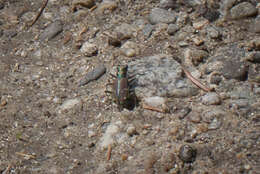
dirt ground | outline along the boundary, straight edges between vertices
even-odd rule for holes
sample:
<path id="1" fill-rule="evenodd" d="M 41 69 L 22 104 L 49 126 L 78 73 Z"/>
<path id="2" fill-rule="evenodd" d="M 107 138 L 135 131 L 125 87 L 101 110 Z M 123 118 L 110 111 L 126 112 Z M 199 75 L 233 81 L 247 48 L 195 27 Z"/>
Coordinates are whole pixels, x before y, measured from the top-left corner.
<path id="1" fill-rule="evenodd" d="M 190 173 L 195 174 L 232 173 L 255 174 L 260 172 L 260 129 L 259 125 L 260 107 L 260 92 L 259 81 L 251 83 L 248 79 L 238 80 L 225 78 L 217 88 L 223 101 L 209 104 L 200 104 L 207 93 L 200 89 L 196 95 L 184 97 L 167 97 L 170 112 L 165 113 L 144 109 L 142 105 L 142 98 L 138 98 L 141 103 L 132 110 L 118 111 L 117 106 L 105 92 L 107 82 L 111 79 L 110 72 L 115 73 L 115 65 L 126 64 L 150 56 L 162 54 L 172 55 L 182 59 L 184 48 L 194 47 L 194 41 L 196 49 L 207 50 L 208 57 L 212 56 L 220 49 L 231 43 L 235 43 L 244 48 L 253 39 L 260 38 L 258 33 L 246 31 L 247 25 L 252 19 L 240 21 L 223 21 L 220 16 L 218 20 L 210 21 L 204 25 L 218 25 L 227 39 L 215 39 L 214 42 L 204 38 L 203 29 L 194 30 L 193 20 L 202 18 L 196 13 L 197 5 L 187 5 L 186 1 L 173 1 L 177 4 L 176 9 L 180 17 L 189 16 L 190 20 L 182 24 L 181 28 L 185 28 L 185 32 L 192 35 L 197 35 L 206 41 L 201 45 L 198 40 L 194 40 L 187 43 L 182 42 L 182 33 L 178 33 L 179 41 L 167 31 L 168 24 L 160 24 L 150 25 L 148 17 L 152 9 L 159 6 L 160 0 L 137 0 L 95 1 L 79 0 L 69 1 L 49 0 L 43 12 L 35 24 L 31 25 L 45 1 L 39 0 L 0 0 L 0 162 L 0 173 L 28 174 L 33 173 L 73 174 L 90 173 L 130 173 Z M 79 84 L 83 78 L 101 64 L 105 65 L 107 71 L 99 78 L 81 86 Z M 251 97 L 243 99 L 226 97 L 227 92 L 235 95 L 235 89 L 242 91 L 248 90 Z M 209 75 L 205 73 L 201 79 L 207 85 L 206 79 Z M 203 61 L 197 68 L 204 66 L 211 62 Z M 205 111 L 214 113 L 205 118 Z M 128 41 L 133 42 L 125 48 L 123 46 Z M 238 103 L 246 100 L 249 104 L 245 105 Z M 215 1 L 216 5 L 223 1 Z M 259 78 L 259 70 L 255 75 Z M 146 31 L 144 26 L 152 31 Z M 234 106 L 236 101 L 239 107 Z"/>

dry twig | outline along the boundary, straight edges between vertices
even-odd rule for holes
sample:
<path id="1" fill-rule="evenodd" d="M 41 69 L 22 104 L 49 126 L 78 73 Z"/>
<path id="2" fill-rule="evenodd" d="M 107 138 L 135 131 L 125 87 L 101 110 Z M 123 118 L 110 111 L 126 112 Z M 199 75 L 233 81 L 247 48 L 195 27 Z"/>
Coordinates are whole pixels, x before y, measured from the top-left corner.
<path id="1" fill-rule="evenodd" d="M 167 112 L 163 109 L 158 108 L 150 106 L 144 103 L 143 102 L 142 107 L 145 109 L 155 111 L 163 113 Z"/>
<path id="2" fill-rule="evenodd" d="M 16 154 L 21 156 L 28 160 L 33 159 L 35 159 L 35 156 L 33 155 L 27 154 L 20 152 L 16 152 Z"/>
<path id="3" fill-rule="evenodd" d="M 42 6 L 39 12 L 36 17 L 35 17 L 33 21 L 30 25 L 30 27 L 34 25 L 41 15 L 46 6 L 47 6 L 48 0 L 45 0 L 45 1 Z"/>
<path id="4" fill-rule="evenodd" d="M 108 145 L 107 156 L 107 161 L 109 161 L 111 157 L 111 153 L 112 149 L 111 145 Z"/>
<path id="5" fill-rule="evenodd" d="M 182 69 L 187 77 L 188 78 L 198 87 L 205 91 L 206 92 L 210 92 L 213 90 L 204 85 L 194 77 L 182 66 Z"/>

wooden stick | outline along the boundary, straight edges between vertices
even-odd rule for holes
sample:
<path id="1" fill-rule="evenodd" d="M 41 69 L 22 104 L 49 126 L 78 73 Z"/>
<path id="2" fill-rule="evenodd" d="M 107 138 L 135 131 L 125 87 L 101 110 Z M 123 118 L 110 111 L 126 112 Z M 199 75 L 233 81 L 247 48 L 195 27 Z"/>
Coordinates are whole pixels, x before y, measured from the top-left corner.
<path id="1" fill-rule="evenodd" d="M 205 91 L 206 92 L 210 92 L 213 90 L 204 85 L 194 77 L 182 66 L 182 69 L 187 77 L 189 79 L 198 87 Z"/>
<path id="2" fill-rule="evenodd" d="M 34 25 L 41 15 L 46 6 L 47 6 L 48 0 L 45 0 L 45 1 L 42 6 L 39 13 L 38 14 L 34 19 L 32 23 L 31 25 L 30 23 L 30 27 L 32 27 Z"/>
<path id="3" fill-rule="evenodd" d="M 164 113 L 165 113 L 165 110 L 163 109 L 158 108 L 150 106 L 144 103 L 143 102 L 142 106 L 145 110 L 146 109 L 159 112 Z"/>
<path id="4" fill-rule="evenodd" d="M 107 161 L 109 161 L 111 157 L 111 153 L 112 149 L 111 145 L 108 145 L 107 156 Z"/>
<path id="5" fill-rule="evenodd" d="M 22 156 L 26 159 L 28 160 L 31 159 L 35 159 L 35 156 L 33 155 L 27 154 L 20 152 L 16 152 L 16 154 Z"/>

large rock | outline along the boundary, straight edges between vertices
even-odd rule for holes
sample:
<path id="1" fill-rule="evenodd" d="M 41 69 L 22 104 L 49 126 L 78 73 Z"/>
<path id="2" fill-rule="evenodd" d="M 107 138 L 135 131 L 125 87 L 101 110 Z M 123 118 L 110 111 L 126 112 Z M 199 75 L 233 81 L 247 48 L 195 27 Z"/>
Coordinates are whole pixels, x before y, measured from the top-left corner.
<path id="1" fill-rule="evenodd" d="M 157 8 L 153 8 L 155 9 L 152 9 L 150 14 L 149 19 L 151 23 L 151 24 L 164 23 L 168 23 L 166 24 L 173 23 L 176 21 L 176 14 L 174 12 L 165 10 L 163 9 Z"/>
<path id="2" fill-rule="evenodd" d="M 257 14 L 257 10 L 256 7 L 251 4 L 252 3 L 246 2 L 242 2 L 235 6 L 230 10 L 230 14 L 232 19 L 237 19 L 253 16 Z"/>
<path id="3" fill-rule="evenodd" d="M 136 79 L 135 92 L 138 98 L 150 97 L 154 96 L 167 97 L 184 97 L 191 96 L 197 94 L 197 88 L 192 85 L 187 79 L 182 76 L 182 70 L 180 64 L 176 61 L 169 55 L 153 55 L 155 56 L 146 57 L 130 63 L 129 66 L 129 71 L 130 75 L 132 74 L 136 75 L 135 78 Z"/>

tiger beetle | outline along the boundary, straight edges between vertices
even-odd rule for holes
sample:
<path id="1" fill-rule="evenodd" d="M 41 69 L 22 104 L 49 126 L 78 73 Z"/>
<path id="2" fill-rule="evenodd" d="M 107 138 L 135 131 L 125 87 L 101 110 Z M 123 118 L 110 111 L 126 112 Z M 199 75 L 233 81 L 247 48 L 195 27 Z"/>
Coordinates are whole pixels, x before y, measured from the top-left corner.
<path id="1" fill-rule="evenodd" d="M 129 77 L 128 74 L 128 66 L 126 65 L 121 65 L 117 66 L 117 71 L 116 75 L 111 74 L 111 76 L 115 78 L 113 82 L 114 83 L 109 83 L 105 86 L 111 85 L 112 87 L 112 91 L 104 91 L 107 93 L 111 93 L 114 100 L 118 107 L 118 110 L 121 111 L 125 108 L 130 109 L 130 110 L 133 109 L 136 103 L 136 97 L 133 90 L 132 86 L 132 82 L 134 81 L 133 77 Z"/>

